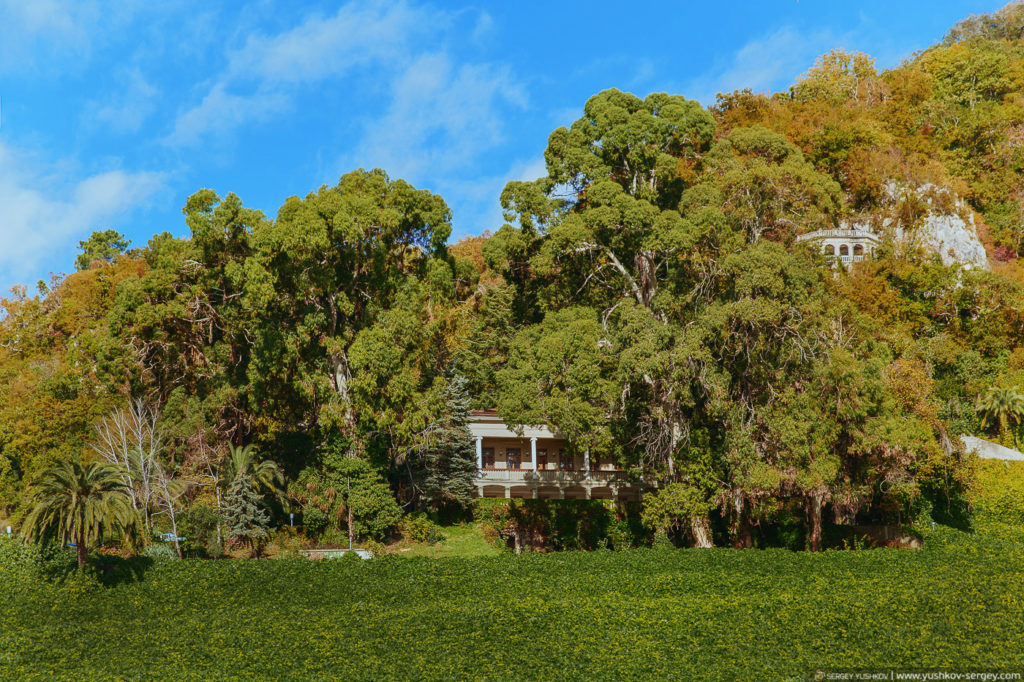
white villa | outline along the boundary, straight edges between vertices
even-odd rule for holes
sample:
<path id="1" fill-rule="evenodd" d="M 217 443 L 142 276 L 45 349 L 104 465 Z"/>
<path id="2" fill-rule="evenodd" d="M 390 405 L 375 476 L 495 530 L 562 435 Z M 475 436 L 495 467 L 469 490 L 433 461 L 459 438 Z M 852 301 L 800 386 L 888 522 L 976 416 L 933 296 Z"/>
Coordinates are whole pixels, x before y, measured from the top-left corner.
<path id="1" fill-rule="evenodd" d="M 848 266 L 851 262 L 857 262 L 873 255 L 880 241 L 877 235 L 871 231 L 854 227 L 853 229 L 837 229 L 819 230 L 796 237 L 798 242 L 809 242 L 820 247 L 822 252 L 828 260 L 841 263 Z"/>
<path id="2" fill-rule="evenodd" d="M 494 410 L 478 410 L 473 412 L 470 429 L 476 443 L 477 469 L 476 487 L 478 497 L 493 497 L 545 499 L 599 499 L 638 500 L 645 485 L 629 480 L 613 462 L 603 460 L 589 452 L 574 455 L 567 449 L 565 439 L 557 432 L 545 427 L 525 427 L 521 436 L 509 428 Z"/>

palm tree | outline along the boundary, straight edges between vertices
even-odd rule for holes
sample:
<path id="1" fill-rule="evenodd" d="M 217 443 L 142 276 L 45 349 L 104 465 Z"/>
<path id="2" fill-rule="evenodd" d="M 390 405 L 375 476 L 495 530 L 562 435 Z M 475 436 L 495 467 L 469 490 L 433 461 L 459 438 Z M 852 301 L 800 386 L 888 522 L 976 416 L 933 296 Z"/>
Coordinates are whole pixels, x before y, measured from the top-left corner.
<path id="1" fill-rule="evenodd" d="M 137 514 L 119 468 L 108 463 L 96 462 L 84 465 L 79 462 L 63 461 L 42 472 L 33 485 L 35 504 L 25 519 L 26 534 L 30 540 L 53 535 L 62 544 L 70 540 L 76 544 L 79 569 L 87 563 L 89 544 L 101 540 L 105 534 L 129 532 L 134 529 Z"/>
<path id="2" fill-rule="evenodd" d="M 1005 440 L 1006 435 L 1009 431 L 1011 421 L 1019 424 L 1024 414 L 1024 396 L 1014 388 L 1008 387 L 992 386 L 978 402 L 977 409 L 981 416 L 981 428 L 986 428 L 993 423 L 998 423 L 1001 439 Z"/>
<path id="3" fill-rule="evenodd" d="M 229 446 L 230 457 L 224 482 L 228 485 L 240 476 L 246 475 L 250 476 L 258 489 L 265 494 L 280 495 L 284 481 L 284 475 L 277 463 L 269 459 L 261 459 L 253 444 L 240 447 Z"/>

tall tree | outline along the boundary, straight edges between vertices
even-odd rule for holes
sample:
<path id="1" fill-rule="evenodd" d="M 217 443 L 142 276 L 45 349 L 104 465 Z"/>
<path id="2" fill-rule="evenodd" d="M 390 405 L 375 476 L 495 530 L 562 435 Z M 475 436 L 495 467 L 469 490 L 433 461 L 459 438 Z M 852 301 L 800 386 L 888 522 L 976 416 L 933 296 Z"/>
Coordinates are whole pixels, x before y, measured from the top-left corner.
<path id="1" fill-rule="evenodd" d="M 269 514 L 263 505 L 262 497 L 257 490 L 257 483 L 251 473 L 243 473 L 234 479 L 228 489 L 224 502 L 224 517 L 228 526 L 230 539 L 241 542 L 250 548 L 250 556 L 255 557 L 259 555 L 268 537 Z"/>
<path id="2" fill-rule="evenodd" d="M 94 263 L 103 265 L 114 261 L 118 255 L 125 252 L 128 248 L 131 242 L 115 230 L 110 229 L 102 231 L 94 231 L 88 240 L 78 242 L 82 253 L 77 256 L 75 266 L 78 271 L 89 269 Z"/>
<path id="3" fill-rule="evenodd" d="M 422 505 L 436 509 L 447 504 L 465 504 L 475 495 L 476 458 L 475 449 L 469 428 L 470 414 L 470 398 L 466 390 L 466 380 L 457 374 L 446 382 L 444 393 L 444 408 L 440 418 L 433 422 L 426 432 L 421 445 L 411 458 L 410 467 L 413 487 L 417 489 Z"/>
<path id="4" fill-rule="evenodd" d="M 1000 438 L 1004 441 L 1009 441 L 1012 433 L 1011 424 L 1015 423 L 1019 425 L 1024 416 L 1024 397 L 1016 388 L 1003 386 L 992 386 L 978 400 L 977 409 L 981 416 L 981 424 L 983 428 L 993 424 L 997 425 Z"/>
<path id="5" fill-rule="evenodd" d="M 442 256 L 450 228 L 450 212 L 441 197 L 389 178 L 383 171 L 357 171 L 344 175 L 335 187 L 323 187 L 301 199 L 293 196 L 281 207 L 276 221 L 261 228 L 255 236 L 257 255 L 246 266 L 245 302 L 264 323 L 254 334 L 254 362 L 250 377 L 254 398 L 274 405 L 283 418 L 306 423 L 322 421 L 351 430 L 354 418 L 351 394 L 352 369 L 349 351 L 358 333 L 394 304 L 408 276 L 425 276 L 432 259 Z"/>

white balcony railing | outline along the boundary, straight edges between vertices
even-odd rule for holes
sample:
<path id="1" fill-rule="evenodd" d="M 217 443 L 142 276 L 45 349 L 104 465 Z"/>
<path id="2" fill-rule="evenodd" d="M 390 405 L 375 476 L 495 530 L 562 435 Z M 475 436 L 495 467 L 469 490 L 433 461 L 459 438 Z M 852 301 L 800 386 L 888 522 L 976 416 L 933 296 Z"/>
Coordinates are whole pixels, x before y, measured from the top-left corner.
<path id="1" fill-rule="evenodd" d="M 483 468 L 478 471 L 477 480 L 482 481 L 507 482 L 520 482 L 526 484 L 545 484 L 565 486 L 565 485 L 593 483 L 619 483 L 626 484 L 631 482 L 625 472 L 620 470 L 593 470 L 589 472 L 578 470 L 569 471 L 561 470 L 544 470 L 493 468 Z"/>

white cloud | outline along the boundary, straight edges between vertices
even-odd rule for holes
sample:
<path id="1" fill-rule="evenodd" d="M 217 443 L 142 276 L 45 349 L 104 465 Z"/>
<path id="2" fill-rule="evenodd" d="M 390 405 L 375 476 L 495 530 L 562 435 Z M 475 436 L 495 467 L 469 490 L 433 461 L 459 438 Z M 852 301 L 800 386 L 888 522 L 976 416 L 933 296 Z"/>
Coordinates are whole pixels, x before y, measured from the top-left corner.
<path id="1" fill-rule="evenodd" d="M 360 144 L 342 159 L 341 167 L 381 167 L 396 175 L 415 180 L 452 171 L 500 144 L 504 139 L 505 108 L 522 109 L 527 105 L 527 95 L 507 69 L 493 65 L 455 64 L 445 53 L 422 55 L 392 81 L 390 105 L 386 114 L 367 123 L 366 132 Z"/>
<path id="2" fill-rule="evenodd" d="M 156 98 L 160 95 L 160 90 L 145 79 L 141 71 L 136 67 L 125 72 L 119 79 L 119 88 L 117 93 L 102 101 L 95 101 L 88 106 L 86 120 L 104 123 L 116 132 L 123 133 L 137 132 L 145 121 L 157 108 Z"/>
<path id="3" fill-rule="evenodd" d="M 444 15 L 409 6 L 404 3 L 389 5 L 375 2 L 365 3 L 354 2 L 341 7 L 335 15 L 329 17 L 311 16 L 295 28 L 274 36 L 250 35 L 243 48 L 230 54 L 228 72 L 225 78 L 231 81 L 253 78 L 274 83 L 313 82 L 327 77 L 341 75 L 360 65 L 383 59 L 392 59 L 403 53 L 411 37 L 446 22 Z"/>
<path id="4" fill-rule="evenodd" d="M 116 3 L 102 2 L 98 0 L 0 0 L 0 72 L 23 72 L 57 63 L 63 70 L 80 67 L 86 63 L 96 42 L 103 42 L 112 36 L 118 36 L 126 23 L 133 17 L 141 4 L 134 0 Z"/>
<path id="5" fill-rule="evenodd" d="M 521 160 L 512 163 L 506 172 L 495 176 L 462 180 L 450 179 L 438 183 L 436 188 L 454 208 L 452 242 L 466 236 L 478 235 L 487 230 L 494 232 L 505 222 L 500 208 L 500 195 L 506 184 L 512 181 L 532 181 L 546 175 L 546 166 L 542 157 L 530 160 Z"/>
<path id="6" fill-rule="evenodd" d="M 484 11 L 479 16 L 476 24 L 471 34 L 471 38 L 474 43 L 483 44 L 493 33 L 495 26 L 494 21 L 490 14 Z"/>
<path id="7" fill-rule="evenodd" d="M 290 102 L 286 95 L 265 88 L 248 95 L 239 95 L 226 92 L 224 84 L 218 84 L 207 94 L 199 104 L 180 115 L 175 122 L 174 130 L 166 141 L 173 145 L 186 145 L 197 144 L 206 134 L 225 133 L 244 123 L 264 121 L 287 108 Z"/>
<path id="8" fill-rule="evenodd" d="M 79 179 L 55 176 L 41 168 L 33 167 L 33 159 L 0 141 L 0 206 L 4 207 L 0 222 L 0 286 L 4 290 L 29 278 L 37 279 L 43 266 L 58 244 L 62 250 L 77 240 L 86 239 L 93 229 L 109 227 L 112 222 L 151 200 L 165 186 L 163 174 L 148 172 L 131 173 L 115 169 Z"/>
<path id="9" fill-rule="evenodd" d="M 727 93 L 740 88 L 749 88 L 755 92 L 762 92 L 788 86 L 797 77 L 811 67 L 817 57 L 836 46 L 838 40 L 829 30 L 807 34 L 791 26 L 784 26 L 769 34 L 749 42 L 733 54 L 726 64 L 692 81 L 685 89 L 687 96 L 697 99 L 705 104 L 713 104 L 717 93 Z"/>
<path id="10" fill-rule="evenodd" d="M 223 132 L 246 123 L 262 121 L 289 108 L 294 95 L 294 87 L 343 76 L 357 69 L 400 63 L 410 51 L 410 43 L 421 34 L 425 35 L 448 23 L 446 15 L 423 8 L 414 8 L 404 3 L 394 4 L 352 2 L 343 6 L 331 17 L 311 16 L 295 27 L 277 35 L 251 34 L 242 48 L 227 52 L 227 69 L 211 83 L 201 102 L 179 114 L 173 132 L 167 140 L 172 145 L 197 144 L 205 134 Z"/>

